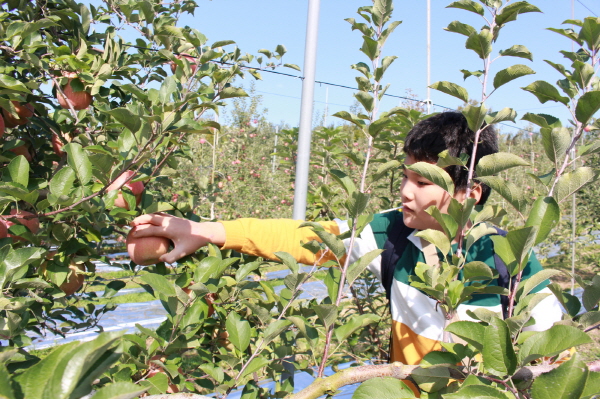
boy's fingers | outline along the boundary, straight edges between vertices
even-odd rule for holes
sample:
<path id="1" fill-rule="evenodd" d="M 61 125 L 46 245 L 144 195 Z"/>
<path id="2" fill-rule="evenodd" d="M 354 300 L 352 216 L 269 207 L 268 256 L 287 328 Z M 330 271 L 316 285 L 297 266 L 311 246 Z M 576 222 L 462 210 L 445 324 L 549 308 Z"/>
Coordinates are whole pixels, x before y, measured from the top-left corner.
<path id="1" fill-rule="evenodd" d="M 163 255 L 159 258 L 159 260 L 170 264 L 174 263 L 179 259 L 186 255 L 185 252 L 175 247 L 173 250 Z"/>
<path id="2" fill-rule="evenodd" d="M 129 224 L 134 227 L 140 225 L 147 224 L 151 224 L 159 226 L 166 223 L 170 216 L 163 213 L 155 213 L 151 214 L 146 214 L 137 217 Z"/>
<path id="3" fill-rule="evenodd" d="M 142 224 L 135 226 L 132 230 L 133 237 L 138 238 L 144 237 L 159 236 L 164 236 L 164 227 L 158 226 L 151 224 Z"/>

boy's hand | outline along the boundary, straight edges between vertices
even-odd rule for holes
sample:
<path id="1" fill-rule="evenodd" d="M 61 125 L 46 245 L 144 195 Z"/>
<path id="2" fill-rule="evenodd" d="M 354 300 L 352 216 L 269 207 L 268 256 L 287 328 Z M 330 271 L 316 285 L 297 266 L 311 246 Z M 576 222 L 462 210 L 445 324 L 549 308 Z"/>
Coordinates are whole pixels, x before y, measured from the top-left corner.
<path id="1" fill-rule="evenodd" d="M 217 222 L 206 222 L 200 223 L 162 213 L 156 213 L 143 215 L 136 218 L 131 222 L 132 230 L 131 234 L 136 238 L 154 236 L 160 236 L 170 239 L 173 243 L 174 249 L 160 257 L 160 261 L 168 263 L 173 263 L 184 256 L 194 253 L 200 248 L 210 243 L 212 243 L 218 246 L 223 246 L 225 242 L 225 231 L 223 225 Z"/>

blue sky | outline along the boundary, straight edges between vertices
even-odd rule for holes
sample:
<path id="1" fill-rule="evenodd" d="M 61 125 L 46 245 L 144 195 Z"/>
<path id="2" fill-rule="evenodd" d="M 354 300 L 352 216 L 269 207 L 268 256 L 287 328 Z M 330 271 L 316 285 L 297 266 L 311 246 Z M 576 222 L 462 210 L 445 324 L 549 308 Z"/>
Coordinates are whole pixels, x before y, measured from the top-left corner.
<path id="1" fill-rule="evenodd" d="M 199 6 L 194 16 L 184 15 L 178 25 L 194 27 L 208 37 L 208 44 L 223 40 L 234 40 L 242 52 L 258 55 L 259 48 L 273 50 L 280 43 L 288 49 L 283 61 L 303 67 L 308 4 L 308 0 L 197 0 Z M 525 127 L 529 123 L 518 120 L 527 112 L 550 114 L 561 118 L 566 125 L 570 116 L 565 107 L 553 102 L 542 104 L 531 94 L 519 89 L 536 80 L 546 80 L 554 84 L 562 76 L 542 60 L 570 64 L 558 51 L 571 49 L 571 41 L 545 28 L 552 27 L 571 27 L 561 23 L 572 16 L 572 0 L 531 0 L 543 13 L 525 13 L 504 28 L 493 50 L 493 55 L 516 44 L 525 45 L 533 54 L 533 62 L 516 57 L 501 57 L 492 67 L 493 73 L 517 63 L 524 64 L 535 70 L 536 74 L 517 79 L 498 89 L 486 103 L 495 111 L 510 106 L 518 112 L 517 125 L 509 123 L 503 125 L 501 130 L 507 133 L 517 131 L 515 127 Z M 372 4 L 367 0 L 321 0 L 316 80 L 344 86 L 356 87 L 355 78 L 358 73 L 350 68 L 352 64 L 369 61 L 359 50 L 363 40 L 357 30 L 353 31 L 345 18 L 362 19 L 356 12 L 359 7 Z M 402 21 L 386 44 L 382 55 L 394 55 L 398 57 L 386 73 L 383 82 L 392 84 L 387 93 L 398 96 L 406 96 L 409 89 L 418 99 L 426 99 L 426 0 L 400 1 L 396 0 L 393 19 Z M 465 49 L 465 36 L 443 30 L 454 19 L 480 28 L 484 21 L 478 15 L 462 10 L 445 8 L 451 0 L 431 0 L 432 35 L 432 51 L 431 82 L 448 81 L 458 83 L 467 89 L 471 98 L 481 99 L 481 84 L 473 77 L 463 80 L 461 69 L 474 70 L 482 69 L 482 61 L 471 51 Z M 266 117 L 271 123 L 298 126 L 299 121 L 302 84 L 300 79 L 263 72 L 261 81 L 256 81 L 256 94 L 262 96 L 262 107 L 267 109 Z M 327 115 L 326 124 L 342 122 L 330 115 L 349 108 L 355 103 L 352 90 L 317 84 L 315 88 L 315 116 Z M 573 0 L 574 17 L 578 19 L 600 15 L 600 0 Z M 434 104 L 454 108 L 461 105 L 461 100 L 431 89 L 431 99 Z M 400 105 L 400 99 L 387 97 L 381 104 L 381 111 Z M 280 67 L 279 71 L 301 77 L 302 72 Z M 247 87 L 254 79 L 248 76 L 246 80 L 237 82 Z M 126 32 L 122 32 L 126 40 L 133 40 Z M 432 111 L 443 111 L 441 107 L 434 107 Z"/>
<path id="2" fill-rule="evenodd" d="M 283 61 L 303 66 L 308 1 L 292 0 L 215 0 L 211 1 L 199 0 L 200 7 L 195 16 L 183 18 L 180 25 L 189 25 L 199 30 L 208 37 L 209 43 L 227 39 L 234 40 L 243 51 L 254 54 L 261 48 L 273 50 L 277 44 L 284 44 L 288 51 Z M 507 25 L 494 48 L 494 54 L 515 44 L 525 45 L 533 53 L 534 61 L 511 57 L 504 57 L 492 66 L 494 72 L 516 63 L 528 65 L 538 73 L 514 81 L 502 87 L 490 98 L 488 105 L 496 110 L 509 106 L 518 111 L 519 119 L 525 112 L 546 113 L 558 116 L 566 122 L 569 116 L 564 107 L 552 102 L 542 104 L 531 94 L 519 89 L 535 80 L 547 80 L 553 83 L 561 77 L 555 70 L 543 61 L 564 62 L 559 50 L 571 50 L 571 42 L 567 39 L 544 28 L 551 27 L 569 27 L 560 23 L 571 17 L 571 0 L 532 0 L 544 13 L 521 14 L 518 20 Z M 346 18 L 360 18 L 356 13 L 357 8 L 371 3 L 363 0 L 321 0 L 316 80 L 355 87 L 356 72 L 350 68 L 351 64 L 368 60 L 358 49 L 363 44 L 358 31 L 352 32 Z M 426 99 L 426 0 L 396 1 L 393 19 L 403 21 L 386 44 L 383 54 L 399 56 L 387 73 L 384 80 L 392 85 L 387 93 L 403 96 L 409 88 L 420 99 Z M 484 21 L 475 14 L 461 10 L 445 8 L 451 1 L 432 0 L 432 77 L 432 82 L 444 80 L 453 81 L 467 88 L 472 98 L 480 98 L 481 86 L 473 76 L 464 82 L 460 69 L 476 70 L 482 68 L 481 60 L 471 51 L 464 48 L 465 37 L 443 30 L 451 21 L 459 20 L 480 29 Z M 267 118 L 274 123 L 284 122 L 294 126 L 298 124 L 300 108 L 301 80 L 263 72 L 263 80 L 256 83 L 257 94 L 263 95 L 263 107 L 268 109 Z M 354 101 L 351 90 L 329 87 L 317 84 L 315 91 L 315 112 L 323 115 L 327 96 L 329 115 L 341 110 L 348 110 Z M 575 0 L 574 5 L 575 19 L 582 19 L 593 14 L 600 15 L 600 3 L 596 0 Z M 433 103 L 449 107 L 459 106 L 461 101 L 432 89 L 431 99 Z M 384 110 L 399 105 L 399 99 L 386 99 L 381 106 Z M 282 67 L 281 71 L 300 76 L 300 72 Z M 328 124 L 336 119 L 328 116 Z"/>

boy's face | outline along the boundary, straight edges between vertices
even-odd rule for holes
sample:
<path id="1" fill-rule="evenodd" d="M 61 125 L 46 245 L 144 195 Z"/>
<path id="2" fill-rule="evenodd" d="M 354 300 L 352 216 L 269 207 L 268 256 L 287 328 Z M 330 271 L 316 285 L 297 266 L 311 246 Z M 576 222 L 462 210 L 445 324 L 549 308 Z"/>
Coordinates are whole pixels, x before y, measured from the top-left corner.
<path id="1" fill-rule="evenodd" d="M 430 215 L 425 211 L 431 206 L 435 205 L 442 213 L 446 213 L 452 197 L 444 190 L 427 179 L 414 172 L 403 167 L 403 178 L 400 190 L 401 194 L 403 213 L 403 219 L 406 226 L 420 230 L 431 229 L 441 230 L 439 223 Z M 462 202 L 465 196 L 464 190 L 455 192 L 454 198 Z M 403 165 L 407 166 L 417 162 L 408 154 Z"/>

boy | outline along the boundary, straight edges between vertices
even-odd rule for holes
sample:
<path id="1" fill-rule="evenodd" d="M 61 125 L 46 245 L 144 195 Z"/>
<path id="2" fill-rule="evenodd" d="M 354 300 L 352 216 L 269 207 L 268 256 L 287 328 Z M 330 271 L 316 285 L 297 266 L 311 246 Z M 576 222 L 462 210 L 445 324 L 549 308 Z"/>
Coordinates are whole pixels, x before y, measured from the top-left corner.
<path id="1" fill-rule="evenodd" d="M 410 364 L 418 364 L 426 353 L 440 349 L 445 317 L 435 301 L 408 283 L 418 261 L 434 266 L 439 260 L 435 248 L 430 244 L 416 237 L 415 232 L 426 229 L 442 230 L 438 223 L 425 210 L 435 204 L 443 213 L 447 210 L 451 197 L 446 191 L 414 172 L 404 168 L 401 188 L 402 210 L 375 215 L 374 219 L 356 241 L 351 256 L 352 260 L 374 249 L 386 247 L 389 237 L 398 229 L 414 229 L 408 237 L 408 242 L 400 257 L 393 265 L 393 278 L 389 292 L 392 320 L 392 340 L 390 360 Z M 317 238 L 310 228 L 298 228 L 300 221 L 282 219 L 278 220 L 241 219 L 235 221 L 198 223 L 166 215 L 155 214 L 140 216 L 133 221 L 135 237 L 162 236 L 170 238 L 174 244 L 174 250 L 160 258 L 169 264 L 209 243 L 228 249 L 275 260 L 273 253 L 279 251 L 290 252 L 300 263 L 311 264 L 316 261 L 315 255 L 298 244 Z M 445 112 L 421 121 L 408 134 L 405 142 L 406 166 L 420 161 L 436 164 L 440 152 L 448 150 L 450 156 L 471 155 L 474 137 L 462 113 Z M 540 302 L 535 308 L 532 315 L 537 323 L 529 329 L 544 330 L 560 319 L 562 314 L 557 300 L 551 295 Z M 472 320 L 465 312 L 481 307 L 497 312 L 502 310 L 499 295 L 475 295 L 473 299 L 458 307 L 460 320 Z M 477 260 L 495 268 L 493 243 L 489 236 L 484 236 L 467 253 L 467 262 Z M 498 151 L 496 132 L 488 126 L 481 134 L 475 162 L 484 156 Z M 456 186 L 454 197 L 461 202 L 466 198 L 467 170 L 457 166 L 446 167 Z M 476 184 L 469 195 L 483 205 L 490 194 L 490 188 L 482 184 Z M 343 221 L 321 222 L 326 230 L 338 234 L 349 228 Z M 542 268 L 533 254 L 522 276 L 527 279 Z M 382 280 L 381 257 L 377 257 L 367 268 Z M 536 288 L 535 292 L 550 292 L 546 282 Z"/>

